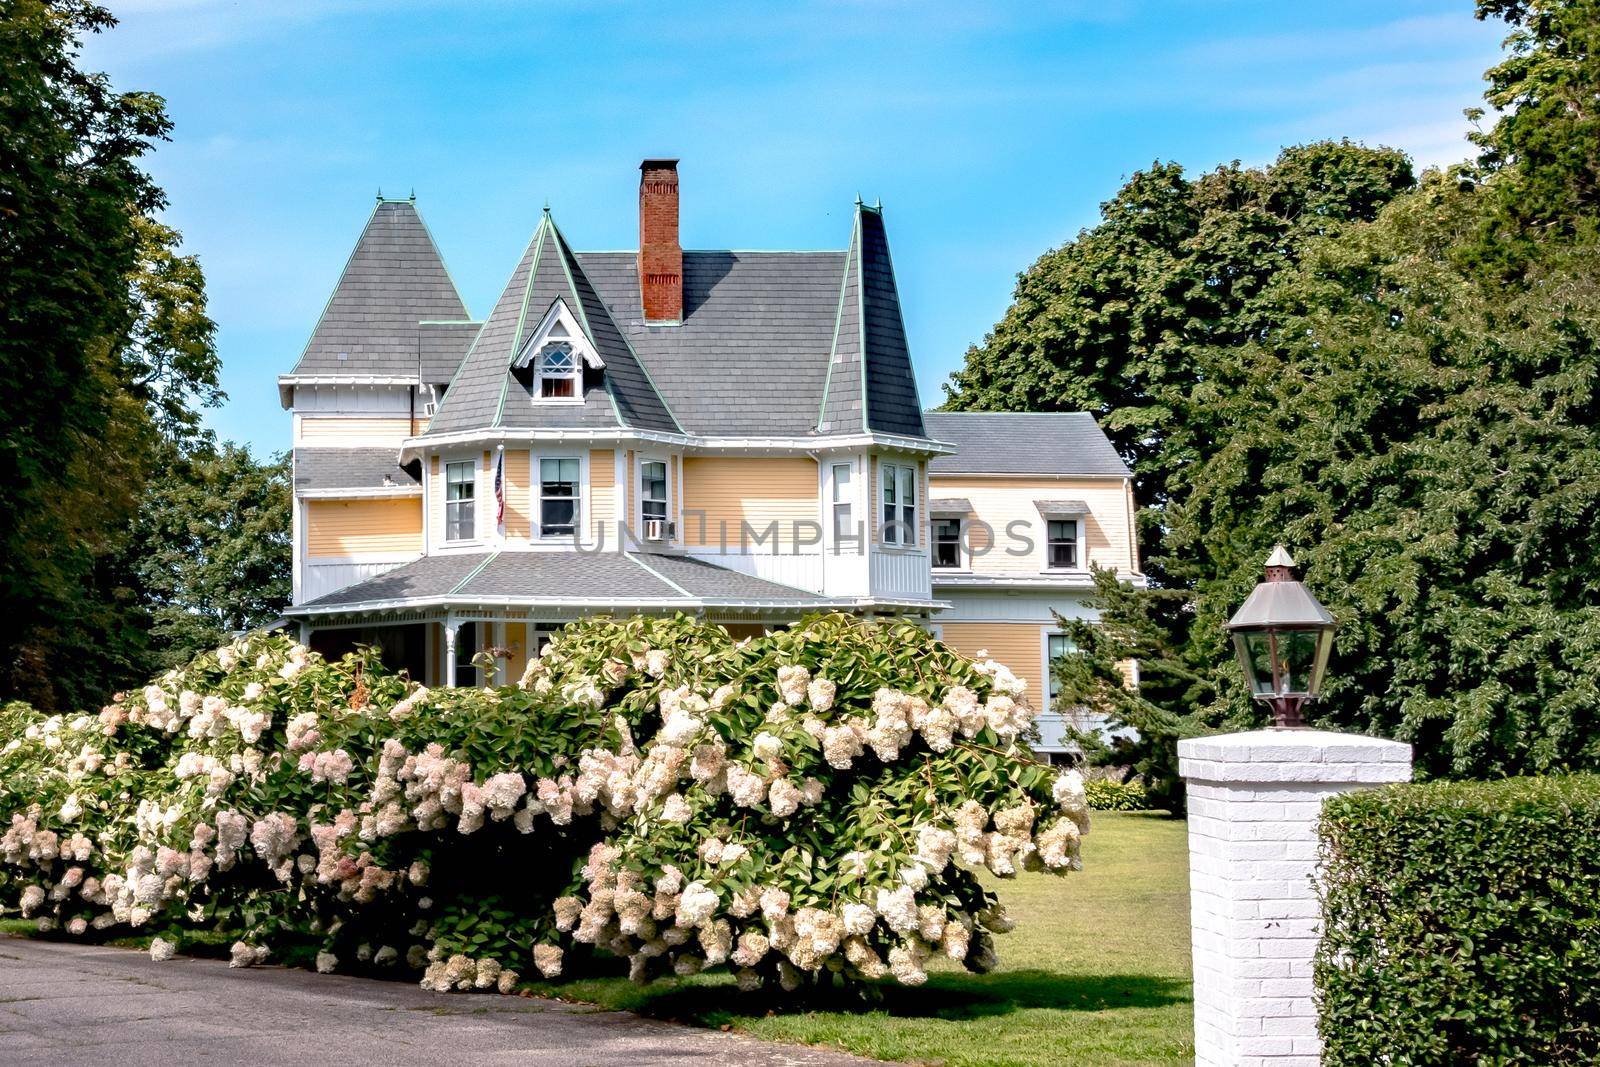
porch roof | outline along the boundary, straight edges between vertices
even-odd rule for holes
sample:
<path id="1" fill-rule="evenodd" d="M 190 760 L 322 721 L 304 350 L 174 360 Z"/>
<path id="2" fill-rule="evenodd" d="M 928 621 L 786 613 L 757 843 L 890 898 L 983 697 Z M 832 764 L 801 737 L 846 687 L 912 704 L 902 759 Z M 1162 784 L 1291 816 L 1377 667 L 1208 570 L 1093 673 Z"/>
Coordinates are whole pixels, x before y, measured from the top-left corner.
<path id="1" fill-rule="evenodd" d="M 289 618 L 403 609 L 473 607 L 535 608 L 539 607 L 584 608 L 595 611 L 617 611 L 637 609 L 696 610 L 704 608 L 760 606 L 788 612 L 818 610 L 850 606 L 840 601 L 748 575 L 687 555 L 625 552 L 514 551 L 429 556 L 286 610 Z"/>

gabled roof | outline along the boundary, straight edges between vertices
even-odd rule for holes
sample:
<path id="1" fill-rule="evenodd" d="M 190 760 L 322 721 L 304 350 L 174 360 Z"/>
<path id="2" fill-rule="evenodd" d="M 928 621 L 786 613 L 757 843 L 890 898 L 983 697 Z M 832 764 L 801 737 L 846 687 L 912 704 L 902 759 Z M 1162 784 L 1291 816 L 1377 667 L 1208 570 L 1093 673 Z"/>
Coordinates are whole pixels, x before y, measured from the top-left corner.
<path id="1" fill-rule="evenodd" d="M 384 201 L 369 222 L 296 375 L 372 375 L 450 385 L 424 437 L 499 429 L 639 430 L 709 437 L 803 437 L 868 433 L 925 437 L 881 208 L 856 204 L 848 250 L 812 252 L 687 251 L 683 255 L 684 318 L 677 326 L 645 324 L 635 251 L 574 253 L 547 210 L 491 313 L 482 323 L 471 321 L 410 201 Z M 580 320 L 581 330 L 604 366 L 585 377 L 584 403 L 536 404 L 511 367 L 558 299 Z"/>
<path id="2" fill-rule="evenodd" d="M 468 320 L 469 313 L 415 204 L 409 200 L 379 200 L 363 231 L 293 373 L 300 376 L 335 375 L 417 376 L 424 358 L 422 320 Z"/>
<path id="3" fill-rule="evenodd" d="M 1091 414 L 1080 412 L 1038 413 L 989 412 L 929 412 L 922 414 L 928 433 L 935 440 L 955 446 L 957 452 L 932 459 L 929 469 L 931 475 L 972 474 L 1019 474 L 1107 476 L 1126 477 L 1132 474 Z"/>
<path id="4" fill-rule="evenodd" d="M 622 429 L 680 432 L 677 423 L 602 302 L 547 210 L 495 307 L 474 340 L 425 434 L 431 436 L 496 427 Z M 535 404 L 512 372 L 512 365 L 529 336 L 558 299 L 566 303 L 606 367 L 599 384 L 586 389 L 582 404 Z"/>

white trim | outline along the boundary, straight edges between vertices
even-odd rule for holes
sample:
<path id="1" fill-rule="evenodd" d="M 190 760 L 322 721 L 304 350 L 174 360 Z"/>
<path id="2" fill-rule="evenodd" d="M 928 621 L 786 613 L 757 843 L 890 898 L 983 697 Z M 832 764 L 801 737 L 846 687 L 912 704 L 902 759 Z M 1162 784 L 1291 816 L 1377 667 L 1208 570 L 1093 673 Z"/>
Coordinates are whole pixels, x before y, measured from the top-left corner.
<path id="1" fill-rule="evenodd" d="M 490 447 L 497 443 L 612 443 L 659 444 L 677 447 L 696 454 L 718 454 L 738 452 L 755 455 L 765 452 L 777 454 L 829 454 L 871 448 L 893 449 L 915 457 L 954 453 L 954 447 L 937 441 L 876 433 L 834 436 L 712 437 L 638 430 L 610 429 L 531 429 L 495 428 L 406 437 L 401 443 L 401 463 L 429 452 L 466 445 Z"/>
<path id="2" fill-rule="evenodd" d="M 642 506 L 645 502 L 644 485 L 645 481 L 643 468 L 646 463 L 662 463 L 665 469 L 664 480 L 666 496 L 666 521 L 672 522 L 679 509 L 674 507 L 674 501 L 671 454 L 658 452 L 641 452 L 636 455 L 634 489 L 635 505 L 632 509 L 633 528 L 641 545 L 649 543 L 645 539 L 645 519 Z M 674 536 L 666 539 L 665 543 L 676 542 L 678 538 Z M 680 501 L 682 496 L 681 489 L 677 495 Z"/>
<path id="3" fill-rule="evenodd" d="M 1037 480 L 1041 479 L 1074 481 L 1079 480 L 1111 480 L 1119 482 L 1129 482 L 1129 476 L 1125 474 L 1056 472 L 1044 472 L 1026 473 L 935 470 L 930 470 L 930 480 L 945 480 L 956 482 L 974 478 L 1017 480 Z"/>
<path id="4" fill-rule="evenodd" d="M 447 594 L 439 596 L 355 602 L 335 605 L 310 606 L 298 605 L 285 609 L 286 616 L 323 616 L 447 607 L 453 615 L 472 607 L 528 611 L 567 608 L 604 612 L 624 608 L 727 610 L 760 610 L 801 614 L 821 609 L 859 610 L 890 609 L 918 612 L 936 612 L 950 607 L 946 602 L 893 598 L 809 598 L 803 602 L 775 598 L 737 599 L 680 597 L 676 598 L 615 598 L 549 597 L 527 598 L 493 597 L 456 597 Z"/>
<path id="5" fill-rule="evenodd" d="M 1043 561 L 1042 574 L 1051 575 L 1057 574 L 1089 577 L 1092 583 L 1091 571 L 1084 565 L 1087 561 L 1086 528 L 1083 514 L 1069 516 L 1043 516 L 1044 528 L 1041 540 L 1043 548 Z M 1050 567 L 1050 547 L 1049 526 L 1055 522 L 1072 522 L 1075 528 L 1072 542 L 1074 549 L 1074 566 L 1065 568 Z"/>
<path id="6" fill-rule="evenodd" d="M 529 541 L 547 546 L 567 546 L 587 541 L 588 524 L 589 460 L 588 449 L 572 452 L 563 450 L 529 451 L 530 506 Z M 539 470 L 540 462 L 547 460 L 576 460 L 579 465 L 578 477 L 575 485 L 573 534 L 543 534 L 541 530 L 542 520 L 542 490 L 543 480 Z"/>
<path id="7" fill-rule="evenodd" d="M 373 498 L 407 498 L 424 496 L 421 484 L 415 486 L 388 486 L 348 488 L 309 489 L 297 490 L 296 497 L 301 500 L 315 500 Z"/>

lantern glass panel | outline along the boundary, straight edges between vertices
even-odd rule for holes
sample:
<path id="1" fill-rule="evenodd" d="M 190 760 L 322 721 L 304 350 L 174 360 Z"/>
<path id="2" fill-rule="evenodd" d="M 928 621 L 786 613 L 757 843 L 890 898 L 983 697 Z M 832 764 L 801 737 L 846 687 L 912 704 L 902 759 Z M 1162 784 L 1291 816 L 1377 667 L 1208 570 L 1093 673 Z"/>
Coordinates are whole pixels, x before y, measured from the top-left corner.
<path id="1" fill-rule="evenodd" d="M 1320 630 L 1290 630 L 1279 632 L 1276 636 L 1276 648 L 1279 664 L 1279 695 L 1296 694 L 1310 694 L 1312 690 L 1312 676 L 1318 660 L 1317 640 Z"/>
<path id="2" fill-rule="evenodd" d="M 1260 696 L 1274 695 L 1272 642 L 1270 632 L 1263 630 L 1236 632 L 1234 636 L 1237 653 L 1253 695 Z"/>

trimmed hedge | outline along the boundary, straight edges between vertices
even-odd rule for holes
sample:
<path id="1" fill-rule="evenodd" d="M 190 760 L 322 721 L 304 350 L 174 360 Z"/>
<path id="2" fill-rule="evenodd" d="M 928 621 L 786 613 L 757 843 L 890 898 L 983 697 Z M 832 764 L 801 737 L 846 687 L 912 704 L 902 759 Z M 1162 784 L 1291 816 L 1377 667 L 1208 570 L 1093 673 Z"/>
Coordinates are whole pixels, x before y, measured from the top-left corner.
<path id="1" fill-rule="evenodd" d="M 1088 803 L 1091 809 L 1105 811 L 1137 811 L 1149 809 L 1150 803 L 1146 788 L 1142 783 L 1135 781 L 1124 782 L 1111 779 L 1093 779 L 1085 783 Z"/>
<path id="2" fill-rule="evenodd" d="M 1321 822 L 1324 934 L 1315 968 L 1326 1064 L 1585 1064 L 1600 1061 L 1600 777 L 1587 775 L 1468 783 L 1405 785 L 1337 796 L 1326 803 Z"/>

